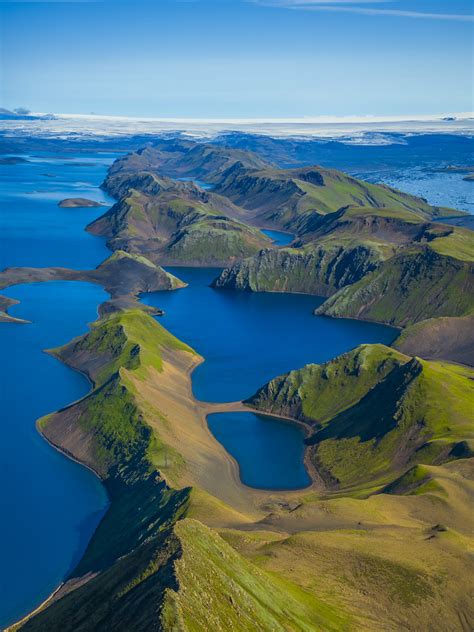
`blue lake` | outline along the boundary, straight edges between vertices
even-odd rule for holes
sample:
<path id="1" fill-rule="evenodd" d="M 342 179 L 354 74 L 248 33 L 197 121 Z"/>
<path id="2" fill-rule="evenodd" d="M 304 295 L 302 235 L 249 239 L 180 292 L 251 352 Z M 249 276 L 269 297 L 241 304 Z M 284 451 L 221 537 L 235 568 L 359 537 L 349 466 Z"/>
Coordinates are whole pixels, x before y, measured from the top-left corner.
<path id="1" fill-rule="evenodd" d="M 27 325 L 0 323 L 0 407 L 1 413 L 0 472 L 2 519 L 0 526 L 0 628 L 16 620 L 36 606 L 52 592 L 79 560 L 108 503 L 104 488 L 92 473 L 63 456 L 47 444 L 36 430 L 35 423 L 38 418 L 72 402 L 86 394 L 90 387 L 86 378 L 44 353 L 44 349 L 63 344 L 86 330 L 86 325 L 97 317 L 97 306 L 109 296 L 100 287 L 88 283 L 55 282 L 11 287 L 0 292 L 22 302 L 10 309 L 11 314 L 33 322 Z M 57 202 L 67 197 L 85 197 L 109 204 L 113 201 L 98 188 L 116 154 L 59 155 L 43 152 L 35 156 L 25 156 L 29 162 L 12 165 L 0 165 L 0 269 L 9 266 L 69 266 L 77 268 L 93 268 L 110 254 L 103 240 L 85 233 L 85 225 L 104 212 L 106 208 L 60 209 Z"/>
<path id="2" fill-rule="evenodd" d="M 0 203 L 2 211 L 0 217 L 0 269 L 16 266 L 29 266 L 44 267 L 53 265 L 86 269 L 97 265 L 110 254 L 103 239 L 86 233 L 85 228 L 87 224 L 104 212 L 108 208 L 58 208 L 58 202 L 67 197 L 84 197 L 109 205 L 113 203 L 112 199 L 98 187 L 104 179 L 107 168 L 118 155 L 113 153 L 87 154 L 75 155 L 74 158 L 43 152 L 34 156 L 25 156 L 29 162 L 13 165 L 0 165 Z"/>
<path id="3" fill-rule="evenodd" d="M 34 321 L 27 325 L 4 323 L 0 324 L 0 347 L 3 355 L 0 364 L 0 396 L 1 406 L 0 479 L 2 518 L 0 522 L 0 628 L 26 613 L 47 597 L 79 560 L 107 504 L 106 494 L 99 480 L 88 470 L 65 457 L 48 445 L 35 429 L 35 421 L 40 417 L 72 402 L 86 394 L 90 387 L 86 378 L 42 351 L 63 344 L 86 330 L 86 323 L 97 317 L 97 305 L 108 296 L 97 285 L 68 282 L 53 282 L 11 287 L 4 293 L 23 302 L 11 309 L 11 314 Z"/>
<path id="4" fill-rule="evenodd" d="M 233 412 L 208 415 L 208 424 L 211 431 L 238 463 L 240 477 L 243 483 L 252 487 L 274 490 L 283 490 L 300 489 L 310 484 L 311 480 L 304 466 L 304 434 L 301 428 L 294 424 L 275 418 L 244 412 Z"/>
<path id="5" fill-rule="evenodd" d="M 269 237 L 270 237 L 277 246 L 284 246 L 290 244 L 294 239 L 294 235 L 280 231 L 263 229 L 260 231 Z"/>
<path id="6" fill-rule="evenodd" d="M 224 402 L 245 399 L 271 378 L 307 364 L 324 362 L 362 343 L 380 342 L 389 344 L 397 334 L 393 328 L 361 321 L 334 319 L 313 316 L 313 311 L 324 299 L 300 294 L 257 293 L 212 289 L 209 285 L 218 273 L 218 269 L 174 268 L 167 269 L 190 285 L 186 288 L 171 292 L 156 292 L 142 296 L 143 303 L 164 309 L 166 314 L 158 320 L 175 335 L 189 344 L 206 359 L 193 373 L 193 391 L 198 400 L 214 402 Z"/>

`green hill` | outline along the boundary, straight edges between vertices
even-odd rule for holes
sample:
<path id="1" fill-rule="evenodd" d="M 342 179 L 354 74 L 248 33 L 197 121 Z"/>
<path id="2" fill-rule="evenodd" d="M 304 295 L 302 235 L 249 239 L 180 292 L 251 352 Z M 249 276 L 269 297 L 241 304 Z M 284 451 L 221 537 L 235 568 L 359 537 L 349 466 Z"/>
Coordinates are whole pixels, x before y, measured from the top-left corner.
<path id="1" fill-rule="evenodd" d="M 193 185 L 184 188 L 171 186 L 163 190 L 158 182 L 157 191 L 149 188 L 150 178 L 148 173 L 144 191 L 126 188 L 126 195 L 106 213 L 87 227 L 90 232 L 106 237 L 110 247 L 144 255 L 155 262 L 180 265 L 188 264 L 218 266 L 228 264 L 237 259 L 251 255 L 272 242 L 259 231 L 221 213 L 219 199 L 200 191 Z"/>
<path id="2" fill-rule="evenodd" d="M 259 410 L 300 420 L 310 425 L 312 432 L 307 441 L 311 447 L 309 458 L 321 476 L 332 487 L 353 488 L 369 486 L 394 480 L 402 473 L 416 464 L 439 464 L 450 460 L 474 455 L 474 430 L 471 413 L 474 400 L 473 371 L 468 368 L 410 358 L 382 345 L 365 345 L 323 365 L 310 365 L 273 380 L 257 392 L 247 403 Z"/>
<path id="3" fill-rule="evenodd" d="M 394 209 L 410 212 L 425 220 L 440 216 L 457 214 L 455 211 L 431 206 L 423 199 L 396 190 L 384 185 L 371 184 L 357 179 L 336 170 L 319 167 L 312 167 L 284 170 L 270 169 L 250 170 L 236 164 L 221 176 L 215 190 L 252 213 L 254 224 L 261 226 L 269 226 L 286 230 L 302 235 L 312 232 L 319 215 L 323 215 L 335 212 L 344 207 L 353 206 Z"/>
<path id="4" fill-rule="evenodd" d="M 114 179 L 117 175 L 130 174 L 147 171 L 152 173 L 175 178 L 192 178 L 209 182 L 214 182 L 221 174 L 234 164 L 238 163 L 249 169 L 260 169 L 270 166 L 267 162 L 254 153 L 246 150 L 237 149 L 180 139 L 156 139 L 153 144 L 123 157 L 115 161 L 109 170 L 108 176 L 103 187 L 115 196 L 115 188 Z"/>
<path id="5" fill-rule="evenodd" d="M 347 207 L 321 217 L 314 223 L 311 231 L 292 247 L 261 251 L 253 257 L 239 261 L 223 271 L 213 285 L 220 287 L 256 291 L 280 291 L 309 293 L 324 296 L 331 296 L 337 290 L 355 283 L 384 264 L 384 269 L 391 267 L 388 261 L 398 253 L 403 253 L 410 244 L 418 247 L 428 244 L 433 251 L 445 257 L 454 256 L 457 260 L 469 262 L 474 246 L 472 232 L 422 220 L 417 214 L 407 210 Z"/>
<path id="6" fill-rule="evenodd" d="M 439 248 L 436 239 L 427 246 L 411 246 L 384 262 L 376 269 L 351 286 L 345 287 L 329 298 L 315 313 L 323 315 L 371 320 L 404 327 L 428 318 L 469 315 L 474 309 L 474 269 L 472 260 L 468 259 L 465 241 L 474 243 L 474 234 L 466 230 L 461 234 L 458 257 L 456 245 L 459 236 L 454 232 L 449 237 L 440 239 L 443 245 Z"/>

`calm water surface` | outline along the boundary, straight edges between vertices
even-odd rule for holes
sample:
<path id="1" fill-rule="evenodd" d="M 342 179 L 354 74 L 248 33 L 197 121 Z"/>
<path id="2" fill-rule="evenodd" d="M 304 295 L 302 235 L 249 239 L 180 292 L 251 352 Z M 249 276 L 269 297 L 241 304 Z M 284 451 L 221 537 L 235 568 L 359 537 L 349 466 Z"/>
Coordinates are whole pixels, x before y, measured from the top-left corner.
<path id="1" fill-rule="evenodd" d="M 71 157 L 43 152 L 35 156 L 25 156 L 29 162 L 13 165 L 0 165 L 0 269 L 15 266 L 26 266 L 45 267 L 54 265 L 84 269 L 94 267 L 109 255 L 103 239 L 85 233 L 85 226 L 108 208 L 58 208 L 57 203 L 66 197 L 84 197 L 111 205 L 114 201 L 104 192 L 98 188 L 105 176 L 107 167 L 116 158 L 118 154 L 83 154 Z"/>
<path id="2" fill-rule="evenodd" d="M 86 323 L 96 319 L 98 306 L 108 295 L 96 285 L 77 282 L 53 282 L 11 287 L 4 293 L 23 302 L 11 309 L 11 314 L 34 321 L 30 325 L 0 324 L 0 345 L 2 356 L 0 364 L 0 397 L 1 403 L 0 480 L 2 515 L 0 525 L 0 627 L 15 620 L 47 597 L 79 560 L 106 506 L 106 494 L 98 479 L 89 471 L 63 456 L 48 445 L 35 429 L 35 420 L 82 397 L 90 388 L 87 379 L 42 351 L 47 348 L 63 344 L 84 331 Z"/>
<path id="3" fill-rule="evenodd" d="M 144 303 L 165 309 L 165 315 L 158 320 L 177 336 L 189 344 L 206 359 L 193 373 L 193 388 L 196 398 L 205 401 L 222 402 L 246 399 L 271 378 L 308 363 L 326 361 L 362 343 L 380 342 L 389 344 L 397 334 L 393 328 L 359 321 L 315 317 L 312 310 L 323 302 L 323 298 L 298 294 L 256 293 L 214 289 L 208 286 L 220 271 L 216 269 L 168 268 L 172 273 L 189 283 L 189 287 L 172 292 L 154 292 L 141 297 Z"/>
<path id="4" fill-rule="evenodd" d="M 285 246 L 289 244 L 293 241 L 294 237 L 292 234 L 279 231 L 263 229 L 260 231 L 272 239 L 275 245 L 280 246 Z"/>
<path id="5" fill-rule="evenodd" d="M 274 490 L 300 489 L 310 484 L 311 480 L 304 466 L 304 433 L 298 426 L 279 419 L 245 412 L 233 412 L 208 415 L 208 424 L 211 431 L 238 463 L 240 476 L 243 483 L 252 487 Z"/>
<path id="6" fill-rule="evenodd" d="M 6 288 L 1 293 L 20 300 L 21 304 L 11 308 L 11 314 L 34 322 L 27 325 L 0 323 L 0 425 L 2 436 L 0 444 L 0 479 L 2 519 L 0 523 L 0 628 L 20 618 L 47 597 L 77 563 L 105 509 L 107 501 L 103 487 L 92 473 L 61 455 L 46 443 L 36 431 L 35 420 L 82 397 L 90 388 L 86 378 L 44 353 L 44 349 L 63 344 L 86 330 L 86 325 L 97 317 L 97 306 L 109 296 L 98 286 L 85 283 L 53 282 Z M 0 268 L 11 266 L 68 266 L 76 268 L 93 268 L 109 254 L 102 239 L 94 237 L 84 231 L 85 226 L 107 208 L 61 209 L 56 204 L 66 197 L 85 197 L 110 204 L 111 200 L 98 188 L 116 154 L 42 155 L 26 157 L 30 162 L 13 165 L 0 165 Z"/>

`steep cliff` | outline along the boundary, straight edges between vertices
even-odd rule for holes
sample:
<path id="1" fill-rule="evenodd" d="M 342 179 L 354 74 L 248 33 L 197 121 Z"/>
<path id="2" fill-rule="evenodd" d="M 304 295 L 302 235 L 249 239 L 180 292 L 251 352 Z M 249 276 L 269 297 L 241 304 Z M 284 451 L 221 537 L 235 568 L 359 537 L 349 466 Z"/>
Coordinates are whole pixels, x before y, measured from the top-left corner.
<path id="1" fill-rule="evenodd" d="M 404 327 L 429 318 L 445 316 L 462 316 L 470 314 L 474 309 L 474 265 L 471 261 L 438 252 L 429 246 L 408 248 L 385 262 L 376 270 L 370 273 L 353 285 L 341 289 L 317 309 L 316 313 L 329 316 L 365 319 Z"/>
<path id="2" fill-rule="evenodd" d="M 380 252 L 376 245 L 364 242 L 348 246 L 336 243 L 312 244 L 300 249 L 289 248 L 261 250 L 258 254 L 238 262 L 231 267 L 224 269 L 213 283 L 213 287 L 253 291 L 299 292 L 324 296 L 329 296 L 341 287 L 354 283 L 378 266 L 380 259 Z"/>

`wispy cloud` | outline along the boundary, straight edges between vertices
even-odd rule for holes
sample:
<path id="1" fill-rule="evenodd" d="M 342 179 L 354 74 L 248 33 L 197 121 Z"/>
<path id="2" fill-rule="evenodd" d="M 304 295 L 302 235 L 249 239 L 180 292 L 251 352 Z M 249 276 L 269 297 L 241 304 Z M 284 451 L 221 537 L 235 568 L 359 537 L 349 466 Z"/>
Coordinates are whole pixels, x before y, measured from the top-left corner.
<path id="1" fill-rule="evenodd" d="M 250 0 L 251 2 L 263 6 L 285 8 L 296 10 L 300 10 L 324 12 L 335 12 L 352 13 L 370 16 L 405 17 L 409 18 L 472 22 L 474 21 L 474 14 L 468 14 L 437 13 L 431 12 L 410 10 L 360 6 L 366 4 L 388 4 L 392 0 Z"/>

